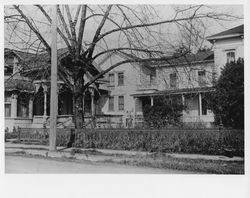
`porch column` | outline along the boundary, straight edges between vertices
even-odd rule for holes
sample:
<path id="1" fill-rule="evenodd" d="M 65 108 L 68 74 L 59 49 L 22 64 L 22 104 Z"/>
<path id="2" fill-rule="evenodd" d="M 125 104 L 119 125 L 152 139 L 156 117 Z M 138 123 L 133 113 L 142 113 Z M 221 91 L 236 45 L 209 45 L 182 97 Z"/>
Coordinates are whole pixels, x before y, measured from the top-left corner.
<path id="1" fill-rule="evenodd" d="M 42 116 L 47 117 L 47 90 L 48 92 L 47 87 L 46 85 L 43 85 L 44 95 L 44 115 Z"/>
<path id="2" fill-rule="evenodd" d="M 185 98 L 184 94 L 181 95 L 182 99 L 182 104 L 184 108 L 185 105 Z M 185 111 L 183 108 L 182 113 L 182 119 L 184 122 L 184 117 Z"/>
<path id="3" fill-rule="evenodd" d="M 154 105 L 154 101 L 153 96 L 150 97 L 151 101 L 151 106 L 153 106 Z"/>
<path id="4" fill-rule="evenodd" d="M 95 110 L 94 97 L 94 90 L 92 89 L 90 90 L 91 96 L 91 115 L 94 116 L 95 114 Z"/>
<path id="5" fill-rule="evenodd" d="M 33 115 L 33 100 L 31 97 L 29 100 L 29 119 L 32 119 Z"/>
<path id="6" fill-rule="evenodd" d="M 12 94 L 11 99 L 11 118 L 16 118 L 17 116 L 17 96 L 18 98 L 17 94 Z"/>
<path id="7" fill-rule="evenodd" d="M 85 92 L 83 92 L 82 105 L 82 110 L 84 113 L 85 109 Z"/>
<path id="8" fill-rule="evenodd" d="M 199 93 L 198 97 L 199 95 L 199 116 L 203 115 L 202 114 L 202 100 L 201 93 Z"/>
<path id="9" fill-rule="evenodd" d="M 136 125 L 136 107 L 138 98 L 136 97 L 134 97 L 134 114 L 133 118 L 134 116 L 133 123 L 134 128 Z"/>

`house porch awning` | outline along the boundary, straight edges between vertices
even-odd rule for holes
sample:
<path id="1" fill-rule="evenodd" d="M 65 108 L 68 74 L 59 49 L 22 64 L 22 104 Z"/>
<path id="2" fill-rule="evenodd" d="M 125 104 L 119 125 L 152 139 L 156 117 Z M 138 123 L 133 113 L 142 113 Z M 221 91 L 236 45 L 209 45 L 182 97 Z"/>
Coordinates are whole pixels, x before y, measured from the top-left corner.
<path id="1" fill-rule="evenodd" d="M 26 80 L 22 79 L 7 79 L 4 83 L 5 91 L 14 91 L 27 92 L 31 93 L 35 92 L 35 85 L 32 83 Z"/>
<path id="2" fill-rule="evenodd" d="M 174 95 L 189 94 L 202 93 L 215 91 L 215 88 L 213 87 L 199 87 L 197 88 L 188 88 L 180 89 L 170 90 L 166 90 L 156 91 L 152 93 L 139 93 L 133 94 L 130 96 L 138 97 L 153 96 L 170 95 Z"/>

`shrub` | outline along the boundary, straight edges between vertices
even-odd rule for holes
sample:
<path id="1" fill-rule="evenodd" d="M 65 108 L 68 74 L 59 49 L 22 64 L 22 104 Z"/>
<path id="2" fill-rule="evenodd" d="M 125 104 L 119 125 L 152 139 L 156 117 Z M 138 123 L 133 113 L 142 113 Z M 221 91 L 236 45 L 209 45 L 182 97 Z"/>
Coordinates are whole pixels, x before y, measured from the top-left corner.
<path id="1" fill-rule="evenodd" d="M 222 69 L 221 75 L 217 82 L 215 86 L 216 90 L 212 95 L 210 99 L 210 102 L 212 109 L 215 114 L 215 120 L 218 125 L 221 119 L 223 126 L 244 129 L 244 59 L 238 59 L 238 61 L 229 63 Z"/>
<path id="2" fill-rule="evenodd" d="M 224 155 L 231 155 L 244 156 L 244 130 L 213 129 L 178 129 L 153 130 L 127 129 L 91 129 L 79 130 L 75 132 L 73 147 L 80 148 L 105 149 L 127 150 L 131 150 L 153 152 L 167 152 L 188 153 L 201 154 Z M 70 136 L 71 132 L 68 130 L 62 130 L 57 132 L 57 146 L 63 146 L 67 147 L 70 140 Z M 21 132 L 22 136 L 26 139 L 38 139 L 42 140 L 41 142 L 48 144 L 48 139 L 41 135 L 36 135 L 26 132 Z"/>
<path id="3" fill-rule="evenodd" d="M 180 118 L 182 114 L 184 107 L 182 103 L 181 98 L 172 96 L 173 97 L 167 96 L 159 96 L 154 98 L 155 104 L 156 105 L 150 106 L 151 105 L 146 105 L 143 110 L 144 119 L 148 126 L 155 128 L 162 128 L 170 126 L 178 126 L 180 123 Z"/>
<path id="4" fill-rule="evenodd" d="M 91 148 L 108 149 L 131 150 L 154 152 L 167 152 L 190 153 L 205 154 L 222 155 L 229 150 L 235 155 L 244 156 L 244 131 L 242 130 L 197 129 L 184 129 L 162 130 L 137 130 L 133 129 L 113 130 L 102 130 L 79 131 L 77 132 L 75 146 L 81 148 Z"/>

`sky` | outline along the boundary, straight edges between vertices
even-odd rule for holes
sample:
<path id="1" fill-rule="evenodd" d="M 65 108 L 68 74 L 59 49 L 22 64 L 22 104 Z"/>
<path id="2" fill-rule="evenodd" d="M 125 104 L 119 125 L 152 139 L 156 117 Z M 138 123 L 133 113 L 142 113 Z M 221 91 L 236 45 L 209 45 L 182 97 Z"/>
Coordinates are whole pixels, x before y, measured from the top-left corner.
<path id="1" fill-rule="evenodd" d="M 206 29 L 204 37 L 220 32 L 239 25 L 243 24 L 243 18 L 244 18 L 242 5 L 210 5 L 208 4 L 203 7 L 201 12 L 208 12 L 214 11 L 217 13 L 225 13 L 236 16 L 242 18 L 228 21 L 222 21 L 218 22 L 209 20 L 205 23 Z M 152 21 L 158 21 L 170 18 L 175 14 L 174 10 L 178 7 L 187 6 L 184 5 L 158 4 L 149 5 L 153 8 L 154 12 L 152 16 L 150 12 L 143 10 L 148 18 Z M 43 32 L 49 44 L 51 41 L 51 30 L 50 26 L 42 24 L 47 21 L 39 11 L 38 9 L 30 5 L 26 5 L 21 8 L 33 19 L 39 22 L 39 30 L 43 31 Z M 162 31 L 162 36 L 158 42 L 164 42 L 164 40 L 168 40 L 166 46 L 170 43 L 175 42 L 182 39 L 177 29 L 172 25 L 162 25 L 153 27 L 152 30 L 157 31 Z M 91 20 L 86 24 L 87 30 L 84 34 L 84 41 L 91 42 L 93 34 L 98 26 L 100 17 L 99 19 Z M 12 35 L 11 42 L 15 38 L 14 40 L 19 42 L 21 40 L 18 37 L 24 38 L 24 35 L 20 35 L 14 36 L 9 32 L 13 32 L 7 27 L 5 27 L 5 47 L 14 48 L 18 46 L 19 49 L 21 43 L 15 43 L 15 45 L 9 42 L 10 35 Z M 126 45 L 125 43 L 117 45 L 122 40 L 118 40 L 118 34 L 114 34 L 107 38 L 109 45 L 115 45 L 116 48 L 120 45 Z M 104 32 L 109 30 L 112 25 L 106 23 L 103 29 Z M 58 36 L 58 46 L 63 47 L 65 46 L 63 41 Z M 141 11 L 138 5 L 134 4 L 129 6 L 135 9 L 140 13 Z M 5 8 L 5 14 L 13 13 L 6 6 Z M 76 6 L 71 5 L 73 13 L 72 15 L 74 16 Z M 51 11 L 51 6 L 47 6 L 49 14 Z M 209 46 L 211 44 L 205 41 L 204 45 Z M 99 51 L 104 45 L 104 43 L 101 43 Z M 119 21 L 115 15 L 114 14 L 114 20 Z M 98 9 L 96 5 L 95 6 L 91 5 L 93 8 Z M 62 10 L 64 14 L 66 10 Z M 166 52 L 169 49 L 165 49 Z M 59 23 L 60 26 L 60 20 Z"/>

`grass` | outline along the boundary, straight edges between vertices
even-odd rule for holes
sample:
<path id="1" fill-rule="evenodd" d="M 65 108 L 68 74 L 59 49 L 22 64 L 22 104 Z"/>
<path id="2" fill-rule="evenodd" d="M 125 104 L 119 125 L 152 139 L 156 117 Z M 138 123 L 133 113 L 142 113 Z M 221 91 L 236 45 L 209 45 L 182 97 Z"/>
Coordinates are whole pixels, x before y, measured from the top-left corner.
<path id="1" fill-rule="evenodd" d="M 107 158 L 107 159 L 103 161 L 98 161 L 100 162 L 113 163 L 117 163 L 127 165 L 131 165 L 135 166 L 146 167 L 166 169 L 170 169 L 183 170 L 202 173 L 217 174 L 244 174 L 244 161 L 231 161 L 215 160 L 193 159 L 180 158 L 176 158 L 169 156 L 164 157 L 132 156 L 134 157 L 116 158 Z"/>

